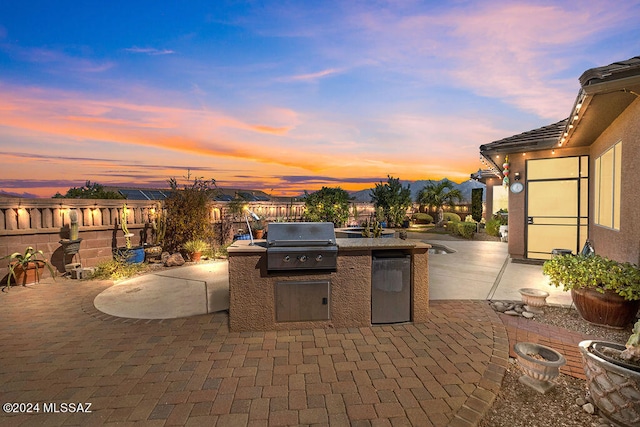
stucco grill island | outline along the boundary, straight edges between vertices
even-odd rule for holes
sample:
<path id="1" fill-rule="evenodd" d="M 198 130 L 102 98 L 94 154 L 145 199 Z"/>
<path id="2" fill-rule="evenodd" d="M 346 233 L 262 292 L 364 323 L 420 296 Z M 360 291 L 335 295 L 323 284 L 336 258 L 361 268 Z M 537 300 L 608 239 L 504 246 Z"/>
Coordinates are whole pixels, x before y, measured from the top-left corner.
<path id="1" fill-rule="evenodd" d="M 229 322 L 231 331 L 281 330 L 336 327 L 363 327 L 379 323 L 421 322 L 426 320 L 429 310 L 428 255 L 429 245 L 421 242 L 392 238 L 336 238 L 332 223 L 272 223 L 268 225 L 267 240 L 258 240 L 253 243 L 240 239 L 228 247 L 230 296 Z"/>

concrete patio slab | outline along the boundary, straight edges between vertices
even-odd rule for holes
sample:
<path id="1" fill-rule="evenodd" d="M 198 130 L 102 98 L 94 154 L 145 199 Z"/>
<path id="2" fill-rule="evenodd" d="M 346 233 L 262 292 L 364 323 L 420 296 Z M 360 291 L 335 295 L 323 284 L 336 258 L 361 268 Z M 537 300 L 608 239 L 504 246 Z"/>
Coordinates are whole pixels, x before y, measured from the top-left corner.
<path id="1" fill-rule="evenodd" d="M 205 314 L 229 309 L 229 299 L 228 263 L 224 261 L 217 261 L 186 266 L 157 273 L 148 274 L 120 282 L 99 294 L 94 300 L 95 308 L 109 315 L 126 318 L 143 319 L 170 319 Z"/>

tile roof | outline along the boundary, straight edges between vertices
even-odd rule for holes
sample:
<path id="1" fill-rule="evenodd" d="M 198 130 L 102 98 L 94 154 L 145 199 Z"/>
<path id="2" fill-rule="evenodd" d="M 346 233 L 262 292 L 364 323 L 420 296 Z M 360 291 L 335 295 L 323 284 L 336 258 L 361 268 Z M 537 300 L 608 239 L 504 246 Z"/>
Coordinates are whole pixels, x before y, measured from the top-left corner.
<path id="1" fill-rule="evenodd" d="M 627 77 L 638 75 L 640 67 L 640 55 L 627 60 L 615 62 L 606 66 L 598 67 L 587 70 L 580 76 L 579 80 L 582 87 L 607 81 L 616 80 Z"/>
<path id="2" fill-rule="evenodd" d="M 506 153 L 519 151 L 524 149 L 529 150 L 546 149 L 556 144 L 561 136 L 569 119 L 565 119 L 558 122 L 506 138 L 486 144 L 480 146 L 480 152 L 482 153 L 490 151 L 495 152 L 504 152 Z"/>

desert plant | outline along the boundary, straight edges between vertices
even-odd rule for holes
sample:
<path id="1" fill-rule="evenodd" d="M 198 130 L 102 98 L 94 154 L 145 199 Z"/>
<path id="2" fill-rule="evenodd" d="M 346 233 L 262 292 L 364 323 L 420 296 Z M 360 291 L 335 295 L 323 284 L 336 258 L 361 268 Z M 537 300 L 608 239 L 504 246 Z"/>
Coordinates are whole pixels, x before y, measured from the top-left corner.
<path id="1" fill-rule="evenodd" d="M 45 257 L 43 252 L 40 250 L 36 250 L 32 247 L 27 247 L 23 253 L 17 252 L 13 253 L 2 258 L 0 260 L 9 259 L 10 261 L 8 268 L 9 268 L 9 273 L 7 279 L 7 288 L 10 288 L 11 284 L 11 279 L 12 277 L 17 284 L 17 278 L 16 274 L 17 270 L 26 271 L 30 265 L 34 264 L 46 266 L 51 274 L 51 276 L 55 281 L 55 272 L 53 267 Z M 39 280 L 39 270 L 37 267 L 35 270 L 37 280 Z"/>
<path id="2" fill-rule="evenodd" d="M 124 234 L 126 245 L 126 250 L 131 249 L 132 245 L 131 244 L 131 238 L 133 234 L 129 232 L 127 225 L 128 219 L 128 215 L 129 211 L 127 206 L 125 202 L 122 208 L 120 214 L 120 225 L 122 230 Z"/>
<path id="3" fill-rule="evenodd" d="M 194 239 L 188 241 L 184 243 L 183 248 L 186 252 L 191 253 L 196 253 L 205 251 L 209 246 L 206 241 L 199 239 Z"/>
<path id="4" fill-rule="evenodd" d="M 166 215 L 163 209 L 162 205 L 158 204 L 149 215 L 149 221 L 151 225 L 152 229 L 152 241 L 155 246 L 162 246 L 163 241 L 166 233 Z"/>
<path id="5" fill-rule="evenodd" d="M 97 265 L 95 270 L 91 277 L 92 279 L 107 280 L 113 280 L 115 281 L 125 279 L 147 271 L 149 268 L 148 264 L 144 263 L 129 263 L 121 258 L 114 258 L 100 263 Z"/>
<path id="6" fill-rule="evenodd" d="M 381 237 L 382 233 L 382 227 L 379 221 L 375 220 L 370 221 L 368 220 L 362 224 L 363 229 L 362 230 L 362 237 L 370 237 L 377 238 Z"/>
<path id="7" fill-rule="evenodd" d="M 640 362 L 640 319 L 635 324 L 632 333 L 627 342 L 625 346 L 626 348 L 620 355 L 621 358 L 628 361 Z"/>
<path id="8" fill-rule="evenodd" d="M 76 210 L 74 209 L 69 212 L 69 218 L 70 222 L 69 231 L 70 229 L 69 235 L 69 239 L 72 240 L 78 240 L 79 236 L 79 231 L 78 214 Z"/>

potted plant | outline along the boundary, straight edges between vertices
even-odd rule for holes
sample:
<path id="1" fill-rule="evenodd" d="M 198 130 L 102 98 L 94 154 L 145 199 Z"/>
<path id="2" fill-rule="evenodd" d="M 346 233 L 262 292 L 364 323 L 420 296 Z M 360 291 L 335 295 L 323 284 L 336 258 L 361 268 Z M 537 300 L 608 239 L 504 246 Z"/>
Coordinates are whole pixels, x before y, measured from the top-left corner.
<path id="1" fill-rule="evenodd" d="M 579 343 L 579 348 L 581 352 L 589 391 L 594 404 L 599 408 L 601 415 L 618 425 L 631 426 L 640 426 L 640 320 L 635 323 L 631 336 L 625 345 L 603 341 L 587 340 Z"/>
<path id="2" fill-rule="evenodd" d="M 253 230 L 253 234 L 255 239 L 262 239 L 264 235 L 265 226 L 266 226 L 264 217 L 260 216 L 257 220 L 253 221 L 251 225 L 251 229 Z"/>
<path id="3" fill-rule="evenodd" d="M 11 277 L 16 284 L 26 285 L 38 282 L 41 276 L 41 271 L 45 265 L 55 281 L 55 272 L 53 267 L 45 257 L 41 250 L 36 250 L 32 247 L 27 247 L 24 253 L 16 252 L 0 259 L 10 259 L 9 268 L 9 272 L 7 280 L 7 287 L 10 288 L 11 284 Z"/>
<path id="4" fill-rule="evenodd" d="M 545 262 L 543 266 L 543 274 L 549 276 L 551 284 L 557 287 L 562 286 L 565 291 L 571 291 L 572 298 L 580 315 L 588 322 L 600 325 L 621 328 L 634 321 L 640 305 L 640 271 L 637 266 L 630 263 L 622 263 L 597 255 L 564 255 L 555 257 Z"/>
<path id="5" fill-rule="evenodd" d="M 204 240 L 198 239 L 188 240 L 183 246 L 183 248 L 189 255 L 191 260 L 196 262 L 200 261 L 203 250 L 204 252 L 208 248 L 208 244 Z"/>

